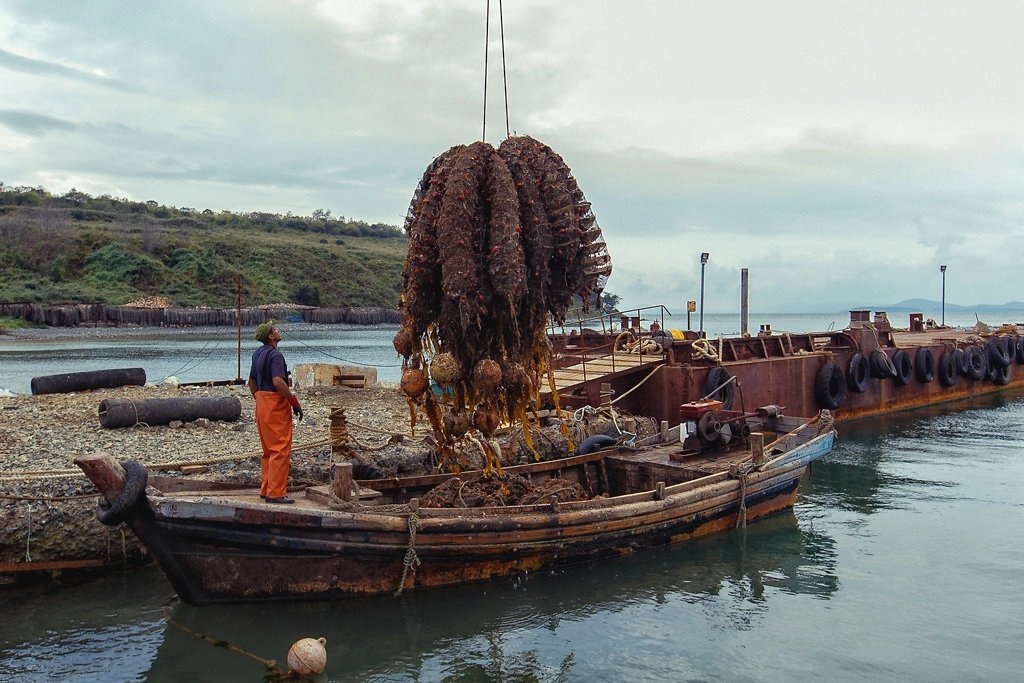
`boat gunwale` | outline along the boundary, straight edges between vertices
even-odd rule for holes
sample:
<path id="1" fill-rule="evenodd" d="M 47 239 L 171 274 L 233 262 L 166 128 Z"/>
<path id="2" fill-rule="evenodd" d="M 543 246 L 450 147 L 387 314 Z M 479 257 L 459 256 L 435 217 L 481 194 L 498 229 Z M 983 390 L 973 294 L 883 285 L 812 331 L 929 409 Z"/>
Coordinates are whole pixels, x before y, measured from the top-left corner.
<path id="1" fill-rule="evenodd" d="M 653 489 L 617 496 L 578 501 L 559 502 L 556 509 L 551 503 L 524 505 L 457 508 L 420 508 L 415 512 L 420 529 L 455 521 L 480 523 L 492 520 L 500 520 L 530 526 L 551 526 L 554 518 L 560 526 L 590 523 L 592 517 L 606 520 L 646 514 L 647 509 L 653 510 L 673 508 L 716 495 L 718 490 L 728 493 L 741 486 L 740 479 L 723 470 L 688 481 L 664 487 L 663 492 Z M 205 519 L 211 522 L 237 523 L 236 511 L 263 512 L 275 526 L 305 526 L 304 522 L 314 518 L 324 521 L 350 521 L 363 527 L 375 527 L 382 531 L 393 530 L 407 532 L 407 519 L 413 511 L 373 511 L 371 506 L 362 510 L 340 510 L 318 507 L 268 510 L 268 504 L 202 496 L 197 499 L 165 496 L 150 502 L 154 509 L 163 519 Z M 793 461 L 750 471 L 745 474 L 747 487 L 759 487 L 776 478 L 791 476 L 795 470 L 802 470 L 795 476 L 801 476 L 808 463 L 797 457 Z M 231 512 L 222 517 L 214 517 L 208 513 L 188 514 L 213 507 Z M 803 450 L 819 439 L 832 438 L 835 431 L 828 431 L 797 447 Z M 324 528 L 338 529 L 337 524 L 320 524 Z M 178 507 L 173 514 L 166 514 L 169 506 Z M 779 461 L 792 454 L 794 449 L 781 455 Z"/>

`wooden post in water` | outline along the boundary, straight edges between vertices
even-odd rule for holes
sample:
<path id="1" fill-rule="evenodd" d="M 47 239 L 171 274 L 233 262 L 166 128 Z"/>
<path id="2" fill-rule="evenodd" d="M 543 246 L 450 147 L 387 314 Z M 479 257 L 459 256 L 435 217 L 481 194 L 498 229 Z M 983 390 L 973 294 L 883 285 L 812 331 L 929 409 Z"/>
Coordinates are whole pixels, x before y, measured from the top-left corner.
<path id="1" fill-rule="evenodd" d="M 749 335 L 748 317 L 749 319 L 749 309 L 748 305 L 749 299 L 748 272 L 748 268 L 741 268 L 741 335 L 745 337 Z"/>
<path id="2" fill-rule="evenodd" d="M 237 341 L 237 371 L 236 380 L 241 382 L 241 317 L 241 275 L 236 275 L 236 319 Z"/>

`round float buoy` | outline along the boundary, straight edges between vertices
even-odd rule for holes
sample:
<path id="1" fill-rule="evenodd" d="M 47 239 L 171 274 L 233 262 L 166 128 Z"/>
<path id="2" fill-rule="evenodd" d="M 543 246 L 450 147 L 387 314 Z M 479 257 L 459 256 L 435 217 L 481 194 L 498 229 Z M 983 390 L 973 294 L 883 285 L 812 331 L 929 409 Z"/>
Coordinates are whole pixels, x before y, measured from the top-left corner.
<path id="1" fill-rule="evenodd" d="M 296 641 L 291 647 L 287 655 L 287 661 L 290 672 L 302 676 L 323 672 L 326 665 L 327 656 L 325 647 L 327 638 L 321 637 L 316 639 L 306 638 Z"/>

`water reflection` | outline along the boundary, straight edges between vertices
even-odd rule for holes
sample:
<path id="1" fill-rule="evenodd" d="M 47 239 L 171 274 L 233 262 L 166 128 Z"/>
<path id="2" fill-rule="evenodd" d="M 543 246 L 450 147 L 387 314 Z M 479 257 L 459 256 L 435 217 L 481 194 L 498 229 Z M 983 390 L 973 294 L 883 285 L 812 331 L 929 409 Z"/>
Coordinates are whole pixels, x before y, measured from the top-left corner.
<path id="1" fill-rule="evenodd" d="M 812 465 L 813 476 L 807 478 L 800 489 L 806 501 L 820 506 L 871 514 L 887 509 L 904 509 L 924 498 L 946 500 L 963 495 L 955 468 L 1001 461 L 1002 451 L 1019 449 L 1019 436 L 1024 429 L 1024 401 L 1020 392 L 985 396 L 949 404 L 843 423 L 838 426 L 839 438 L 835 449 L 828 457 Z M 948 473 L 950 477 L 942 479 L 916 477 L 921 471 Z M 928 468 L 914 467 L 926 463 Z M 968 452 L 969 458 L 960 457 Z"/>
<path id="2" fill-rule="evenodd" d="M 838 590 L 834 541 L 820 532 L 805 532 L 791 513 L 751 525 L 748 530 L 575 569 L 496 582 L 425 591 L 409 595 L 331 602 L 238 605 L 198 608 L 177 604 L 172 617 L 185 627 L 230 642 L 265 657 L 283 659 L 282 650 L 301 636 L 327 637 L 331 680 L 448 679 L 557 680 L 575 667 L 575 646 L 561 651 L 551 645 L 561 638 L 544 638 L 545 646 L 536 645 L 537 634 L 587 633 L 607 639 L 608 619 L 676 606 L 697 606 L 687 612 L 715 622 L 724 630 L 747 630 L 766 615 L 773 591 L 827 599 Z M 149 674 L 152 680 L 177 680 L 198 675 L 195 650 L 205 644 L 169 625 Z M 201 658 L 204 666 L 259 666 L 235 661 L 228 652 Z"/>

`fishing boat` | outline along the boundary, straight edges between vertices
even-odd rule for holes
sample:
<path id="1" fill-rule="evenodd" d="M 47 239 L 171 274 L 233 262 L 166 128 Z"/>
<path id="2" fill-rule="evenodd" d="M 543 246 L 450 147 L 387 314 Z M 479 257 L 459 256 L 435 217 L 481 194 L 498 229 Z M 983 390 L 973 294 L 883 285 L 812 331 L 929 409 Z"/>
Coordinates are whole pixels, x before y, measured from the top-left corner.
<path id="1" fill-rule="evenodd" d="M 830 452 L 836 436 L 828 410 L 809 419 L 786 416 L 778 406 L 767 406 L 750 413 L 725 410 L 719 400 L 703 400 L 681 405 L 680 424 L 634 444 L 592 444 L 570 457 L 507 467 L 494 477 L 517 475 L 539 485 L 554 479 L 583 488 L 586 500 L 560 500 L 557 494 L 535 504 L 485 507 L 425 507 L 428 492 L 458 476 L 469 481 L 468 473 L 357 481 L 341 491 L 335 484 L 307 488 L 292 506 L 264 502 L 257 490 L 176 479 L 149 479 L 144 466 L 132 460 L 123 466 L 108 454 L 93 454 L 75 460 L 108 502 L 100 507 L 100 520 L 112 525 L 125 521 L 144 543 L 183 600 L 192 604 L 390 593 L 495 578 L 624 555 L 636 550 L 685 541 L 734 528 L 793 508 L 800 480 L 811 462 Z"/>

